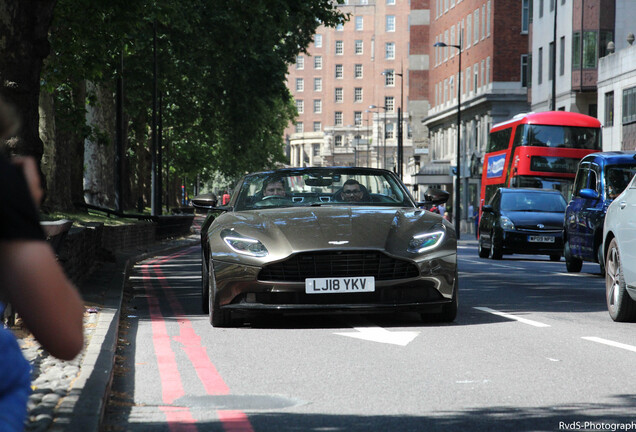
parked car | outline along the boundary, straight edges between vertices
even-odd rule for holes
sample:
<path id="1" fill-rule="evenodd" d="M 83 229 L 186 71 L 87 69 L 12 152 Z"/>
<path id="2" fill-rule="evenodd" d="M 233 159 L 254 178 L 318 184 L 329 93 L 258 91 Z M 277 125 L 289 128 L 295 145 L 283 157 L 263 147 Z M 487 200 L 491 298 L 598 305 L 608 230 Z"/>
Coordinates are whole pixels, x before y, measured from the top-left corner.
<path id="1" fill-rule="evenodd" d="M 627 188 L 609 205 L 604 223 L 603 236 L 603 248 L 605 259 L 606 300 L 609 313 L 613 321 L 636 321 L 636 262 L 636 177 L 633 177 Z"/>
<path id="2" fill-rule="evenodd" d="M 479 230 L 478 253 L 480 257 L 485 258 L 489 256 L 494 259 L 501 259 L 504 254 L 547 254 L 552 261 L 558 261 L 561 256 L 563 245 L 562 241 L 563 223 L 566 202 L 559 190 L 549 189 L 521 188 L 498 188 L 488 204 L 482 206 L 482 216 L 479 222 Z"/>
<path id="3" fill-rule="evenodd" d="M 603 225 L 607 208 L 617 195 L 621 193 L 636 172 L 636 151 L 628 152 L 602 152 L 590 154 L 582 159 L 579 163 L 571 198 L 566 209 L 564 225 L 564 254 L 567 272 L 577 272 L 581 270 L 583 261 L 596 262 L 600 265 L 601 273 L 604 273 L 604 267 L 605 259 L 602 248 L 603 236 Z"/>
<path id="4" fill-rule="evenodd" d="M 455 320 L 458 304 L 457 237 L 452 225 L 441 216 L 420 207 L 447 202 L 449 193 L 439 190 L 427 190 L 427 203 L 416 203 L 396 175 L 388 170 L 344 167 L 340 168 L 292 168 L 246 175 L 238 184 L 228 205 L 214 208 L 202 226 L 202 307 L 208 312 L 212 326 L 230 326 L 234 316 L 252 312 L 309 313 L 332 311 L 387 311 L 410 310 L 422 313 L 423 319 Z M 206 206 L 206 201 L 194 198 L 193 205 Z"/>

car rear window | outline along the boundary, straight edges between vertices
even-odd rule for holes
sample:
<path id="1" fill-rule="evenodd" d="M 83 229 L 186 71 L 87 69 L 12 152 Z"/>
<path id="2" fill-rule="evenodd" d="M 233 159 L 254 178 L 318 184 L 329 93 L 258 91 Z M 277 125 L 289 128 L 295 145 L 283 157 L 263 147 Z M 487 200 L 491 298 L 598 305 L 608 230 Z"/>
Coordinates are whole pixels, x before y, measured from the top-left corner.
<path id="1" fill-rule="evenodd" d="M 566 202 L 562 195 L 554 193 L 533 193 L 507 193 L 502 195 L 501 204 L 501 210 L 506 211 L 511 211 L 564 212 L 566 207 Z"/>

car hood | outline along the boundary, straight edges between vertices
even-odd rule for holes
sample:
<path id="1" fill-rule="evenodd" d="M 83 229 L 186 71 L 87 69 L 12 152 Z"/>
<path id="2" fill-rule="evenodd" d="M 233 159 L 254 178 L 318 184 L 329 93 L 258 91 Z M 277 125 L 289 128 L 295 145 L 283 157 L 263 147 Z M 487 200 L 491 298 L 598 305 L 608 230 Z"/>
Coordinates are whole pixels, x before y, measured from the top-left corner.
<path id="1" fill-rule="evenodd" d="M 509 218 L 517 228 L 537 229 L 537 225 L 542 224 L 546 230 L 563 229 L 564 221 L 564 212 L 536 212 L 524 211 L 520 212 L 516 211 L 501 212 Z"/>
<path id="2" fill-rule="evenodd" d="M 385 250 L 388 254 L 405 256 L 408 245 L 413 236 L 444 227 L 447 232 L 447 239 L 455 248 L 456 244 L 455 234 L 450 224 L 439 215 L 421 209 L 405 208 L 329 206 L 318 207 L 296 207 L 225 213 L 215 220 L 208 234 L 211 246 L 219 241 L 219 248 L 214 252 L 217 258 L 222 257 L 223 242 L 219 240 L 223 230 L 232 229 L 240 235 L 257 239 L 262 242 L 269 251 L 268 260 L 281 259 L 293 253 L 326 249 L 366 249 Z"/>

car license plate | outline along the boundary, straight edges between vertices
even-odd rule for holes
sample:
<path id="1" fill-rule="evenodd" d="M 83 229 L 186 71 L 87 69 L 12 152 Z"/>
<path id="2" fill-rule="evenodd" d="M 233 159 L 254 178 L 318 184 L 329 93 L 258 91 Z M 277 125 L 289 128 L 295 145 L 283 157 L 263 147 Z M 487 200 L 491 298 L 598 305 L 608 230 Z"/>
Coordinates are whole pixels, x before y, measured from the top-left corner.
<path id="1" fill-rule="evenodd" d="M 345 277 L 343 278 L 309 278 L 305 279 L 305 289 L 307 294 L 321 294 L 342 293 L 365 292 L 375 292 L 375 282 L 374 277 Z"/>
<path id="2" fill-rule="evenodd" d="M 528 236 L 528 241 L 531 242 L 550 243 L 554 243 L 555 241 L 555 237 L 553 236 Z"/>

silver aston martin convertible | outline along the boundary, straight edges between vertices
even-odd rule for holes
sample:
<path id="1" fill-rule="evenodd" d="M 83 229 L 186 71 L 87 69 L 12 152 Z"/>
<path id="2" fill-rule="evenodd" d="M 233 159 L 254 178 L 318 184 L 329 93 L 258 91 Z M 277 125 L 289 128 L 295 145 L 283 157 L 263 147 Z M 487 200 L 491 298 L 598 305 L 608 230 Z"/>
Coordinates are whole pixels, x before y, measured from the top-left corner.
<path id="1" fill-rule="evenodd" d="M 233 316 L 254 312 L 305 313 L 341 312 L 416 311 L 426 320 L 453 321 L 458 313 L 457 235 L 450 223 L 426 208 L 447 201 L 449 193 L 431 188 L 425 194 L 426 202 L 416 203 L 396 175 L 390 171 L 370 168 L 336 167 L 332 168 L 292 168 L 247 175 L 239 181 L 227 206 L 215 207 L 207 196 L 196 197 L 192 200 L 196 207 L 210 209 L 202 228 L 202 305 L 214 327 L 231 325 Z"/>

